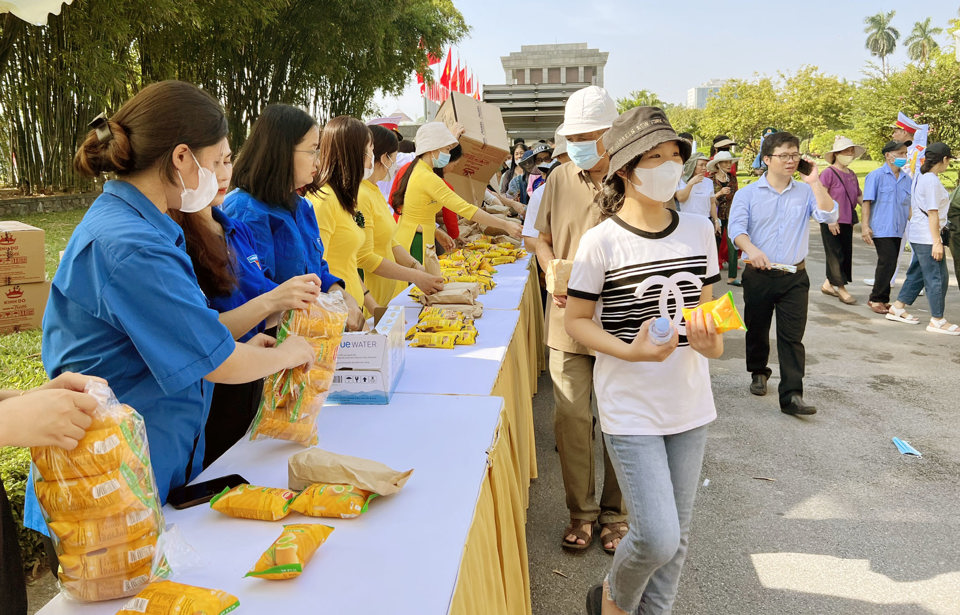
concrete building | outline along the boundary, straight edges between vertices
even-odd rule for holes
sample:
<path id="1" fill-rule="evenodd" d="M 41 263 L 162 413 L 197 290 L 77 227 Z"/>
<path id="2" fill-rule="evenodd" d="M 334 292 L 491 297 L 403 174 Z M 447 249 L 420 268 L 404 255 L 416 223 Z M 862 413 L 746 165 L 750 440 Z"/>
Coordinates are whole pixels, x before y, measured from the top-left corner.
<path id="1" fill-rule="evenodd" d="M 528 142 L 552 137 L 557 127 L 563 120 L 563 112 L 567 98 L 575 91 L 589 85 L 603 86 L 603 72 L 609 53 L 588 48 L 587 43 L 546 45 L 523 45 L 520 51 L 501 58 L 505 76 L 504 84 L 497 85 L 483 84 L 483 101 L 500 106 L 509 138 L 524 137 Z"/>
<path id="2" fill-rule="evenodd" d="M 704 109 L 709 96 L 718 91 L 727 82 L 724 80 L 713 79 L 695 87 L 689 89 L 687 95 L 687 102 L 686 107 L 691 108 Z"/>

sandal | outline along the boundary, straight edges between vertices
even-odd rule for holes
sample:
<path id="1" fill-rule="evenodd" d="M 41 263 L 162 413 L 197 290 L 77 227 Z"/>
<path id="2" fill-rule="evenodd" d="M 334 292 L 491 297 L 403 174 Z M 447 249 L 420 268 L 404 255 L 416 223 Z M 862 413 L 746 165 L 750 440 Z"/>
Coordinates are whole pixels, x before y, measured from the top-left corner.
<path id="1" fill-rule="evenodd" d="M 608 542 L 612 542 L 616 540 L 622 540 L 628 532 L 629 526 L 627 522 L 612 522 L 614 523 L 602 524 L 599 538 L 604 551 L 611 555 L 615 553 L 617 547 L 609 548 L 605 546 Z"/>
<path id="2" fill-rule="evenodd" d="M 839 293 L 831 286 L 829 289 L 821 285 L 820 289 L 821 293 L 832 297 L 839 298 Z"/>
<path id="3" fill-rule="evenodd" d="M 895 306 L 891 305 L 885 317 L 887 319 L 892 321 L 901 322 L 908 324 L 919 324 L 919 318 L 918 318 L 907 313 L 905 308 L 898 308 Z"/>
<path id="4" fill-rule="evenodd" d="M 594 535 L 593 530 L 594 521 L 575 519 L 571 519 L 562 536 L 562 547 L 566 549 L 579 551 L 587 549 L 592 543 Z M 591 527 L 590 534 L 584 531 L 583 527 Z M 575 537 L 573 543 L 566 539 L 571 535 Z M 583 540 L 585 544 L 579 544 L 576 540 Z"/>
<path id="5" fill-rule="evenodd" d="M 960 336 L 960 326 L 948 323 L 944 317 L 940 319 L 932 319 L 926 328 L 927 331 L 942 334 L 954 336 Z"/>
<path id="6" fill-rule="evenodd" d="M 868 301 L 868 307 L 874 312 L 878 314 L 884 314 L 888 313 L 889 309 L 884 303 L 878 302 Z"/>
<path id="7" fill-rule="evenodd" d="M 848 293 L 846 297 L 838 295 L 841 302 L 847 305 L 853 305 L 857 304 L 857 299 Z"/>

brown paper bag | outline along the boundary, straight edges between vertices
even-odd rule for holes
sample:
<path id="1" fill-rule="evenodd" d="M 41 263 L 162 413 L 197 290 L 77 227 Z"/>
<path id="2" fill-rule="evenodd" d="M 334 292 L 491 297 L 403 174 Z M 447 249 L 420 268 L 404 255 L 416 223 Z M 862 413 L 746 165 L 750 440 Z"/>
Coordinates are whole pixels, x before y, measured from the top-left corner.
<path id="1" fill-rule="evenodd" d="M 555 259 L 549 262 L 545 276 L 547 291 L 553 295 L 567 295 L 567 286 L 572 270 L 573 261 L 559 259 Z"/>
<path id="2" fill-rule="evenodd" d="M 423 295 L 420 300 L 423 305 L 452 304 L 465 304 L 470 305 L 475 303 L 476 299 L 479 295 L 479 283 L 447 283 L 442 291 L 429 295 Z"/>
<path id="3" fill-rule="evenodd" d="M 426 271 L 432 275 L 442 277 L 442 271 L 436 251 L 435 245 L 431 244 L 432 245 L 423 245 L 423 265 Z"/>
<path id="4" fill-rule="evenodd" d="M 413 469 L 402 472 L 394 470 L 379 462 L 330 452 L 317 448 L 311 448 L 292 455 L 288 460 L 288 487 L 292 490 L 299 491 L 315 483 L 346 484 L 384 496 L 399 492 L 413 473 Z"/>

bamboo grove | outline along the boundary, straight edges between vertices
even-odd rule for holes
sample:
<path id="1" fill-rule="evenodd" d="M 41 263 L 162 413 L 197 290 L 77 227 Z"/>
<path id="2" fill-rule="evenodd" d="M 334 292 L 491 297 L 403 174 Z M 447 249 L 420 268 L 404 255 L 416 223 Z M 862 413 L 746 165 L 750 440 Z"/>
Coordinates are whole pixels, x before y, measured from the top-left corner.
<path id="1" fill-rule="evenodd" d="M 339 114 L 361 116 L 372 111 L 370 102 L 378 92 L 399 93 L 415 69 L 424 70 L 427 48 L 435 54 L 467 33 L 467 26 L 451 0 L 76 0 L 44 27 L 33 27 L 7 15 L 0 22 L 0 182 L 16 185 L 26 192 L 86 190 L 92 186 L 73 172 L 72 157 L 92 118 L 102 111 L 114 112 L 124 100 L 148 83 L 173 78 L 194 82 L 223 102 L 230 121 L 232 147 L 236 152 L 263 106 L 277 101 L 305 107 L 321 121 Z"/>

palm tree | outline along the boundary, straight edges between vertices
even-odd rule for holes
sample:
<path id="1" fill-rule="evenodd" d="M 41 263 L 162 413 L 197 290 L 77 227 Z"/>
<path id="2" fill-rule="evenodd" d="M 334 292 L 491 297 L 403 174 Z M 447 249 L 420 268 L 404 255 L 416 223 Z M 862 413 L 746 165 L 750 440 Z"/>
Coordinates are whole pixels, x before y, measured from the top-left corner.
<path id="1" fill-rule="evenodd" d="M 939 27 L 931 27 L 931 18 L 927 17 L 923 22 L 916 22 L 909 37 L 905 39 L 904 43 L 908 48 L 908 53 L 910 58 L 915 61 L 925 64 L 929 61 L 930 55 L 939 48 L 939 43 L 935 40 L 935 36 L 942 33 L 943 29 Z"/>
<path id="2" fill-rule="evenodd" d="M 890 25 L 895 14 L 893 10 L 887 13 L 880 12 L 865 19 L 866 27 L 864 31 L 868 34 L 865 47 L 874 55 L 881 59 L 884 76 L 888 73 L 887 57 L 893 53 L 900 35 L 899 31 Z"/>

